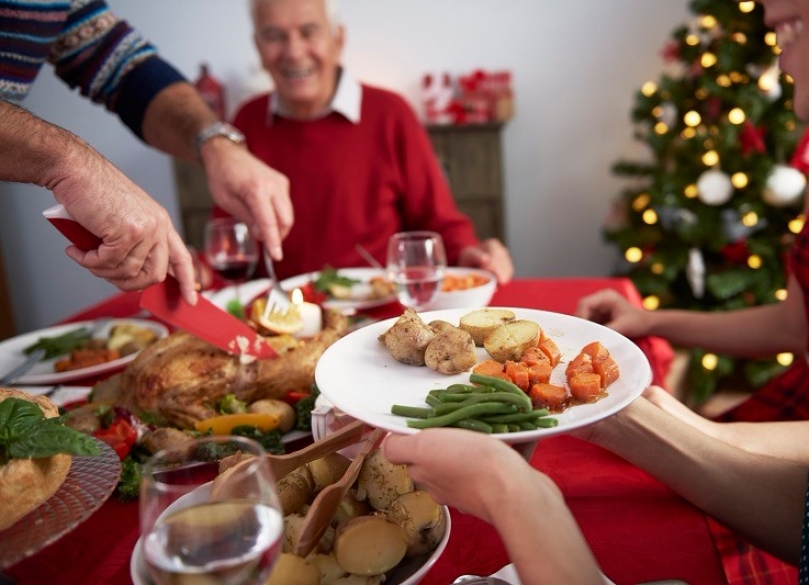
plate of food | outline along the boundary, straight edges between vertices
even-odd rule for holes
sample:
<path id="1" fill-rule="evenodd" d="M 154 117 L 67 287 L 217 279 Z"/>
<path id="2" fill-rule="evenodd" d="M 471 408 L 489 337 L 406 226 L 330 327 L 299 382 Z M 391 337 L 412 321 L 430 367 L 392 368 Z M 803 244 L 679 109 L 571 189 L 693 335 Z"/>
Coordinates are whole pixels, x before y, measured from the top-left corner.
<path id="1" fill-rule="evenodd" d="M 326 267 L 322 270 L 296 276 L 281 281 L 282 288 L 289 293 L 297 288 L 302 290 L 305 301 L 319 304 L 325 308 L 349 312 L 381 306 L 396 301 L 395 289 L 384 273 L 375 268 L 343 268 L 337 269 Z"/>
<path id="2" fill-rule="evenodd" d="M 84 441 L 89 441 L 97 446 L 95 456 L 84 450 L 87 455 L 73 455 L 61 451 L 47 457 L 11 459 L 0 466 L 0 539 L 4 544 L 0 552 L 0 570 L 10 566 L 42 549 L 72 530 L 97 510 L 114 491 L 121 471 L 119 458 L 112 449 L 99 440 L 84 437 Z M 0 390 L 0 403 L 11 397 L 39 405 L 46 418 L 56 417 L 58 413 L 55 404 L 43 397 L 31 397 L 24 392 L 12 389 Z M 22 433 L 22 418 L 26 427 L 45 423 L 35 421 L 20 409 L 5 412 L 12 419 L 17 416 L 16 433 Z M 61 446 L 70 445 L 78 448 L 77 440 L 61 434 Z M 52 438 L 55 425 L 49 424 Z"/>
<path id="3" fill-rule="evenodd" d="M 15 385 L 61 384 L 71 381 L 116 371 L 133 360 L 140 351 L 168 334 L 167 328 L 161 324 L 153 321 L 138 319 L 106 319 L 97 321 L 85 321 L 49 327 L 17 336 L 0 343 L 0 372 L 7 372 L 24 362 L 29 352 L 40 347 L 46 349 L 45 357 L 27 373 L 16 380 Z"/>
<path id="4" fill-rule="evenodd" d="M 494 307 L 476 311 L 511 314 L 498 325 L 513 321 L 535 325 L 513 330 L 507 325 L 504 344 L 481 346 L 473 343 L 469 358 L 461 372 L 446 374 L 428 367 L 404 364 L 380 337 L 389 332 L 403 316 L 369 325 L 345 336 L 326 350 L 316 366 L 315 378 L 322 395 L 337 409 L 370 425 L 397 433 L 412 434 L 420 431 L 407 423 L 413 418 L 391 413 L 394 405 L 427 409 L 427 394 L 446 389 L 453 384 L 470 385 L 471 371 L 484 363 L 504 366 L 506 361 L 519 362 L 517 355 L 500 355 L 496 350 L 509 345 L 514 337 L 521 338 L 523 329 L 530 329 L 530 345 L 538 346 L 540 336 L 550 340 L 546 347 L 553 347 L 557 363 L 547 370 L 547 378 L 537 394 L 526 392 L 535 408 L 543 407 L 536 400 L 550 396 L 548 390 L 567 392 L 566 397 L 551 408 L 550 416 L 556 422 L 530 430 L 510 430 L 492 435 L 510 443 L 528 442 L 591 424 L 619 411 L 639 396 L 652 380 L 651 368 L 647 358 L 637 345 L 617 332 L 596 323 L 568 315 L 532 309 Z M 596 341 L 611 361 L 608 385 L 585 399 L 571 397 L 572 385 L 580 398 L 580 378 L 568 378 L 567 367 L 578 368 L 585 350 L 594 346 Z M 443 321 L 458 329 L 462 318 L 470 314 L 473 309 L 448 309 L 417 314 L 416 328 L 427 327 L 434 321 Z M 411 336 L 414 324 L 410 323 L 405 329 Z M 436 348 L 432 355 L 440 355 L 440 348 Z M 495 361 L 489 350 L 498 354 Z M 430 362 L 429 346 L 426 361 Z"/>

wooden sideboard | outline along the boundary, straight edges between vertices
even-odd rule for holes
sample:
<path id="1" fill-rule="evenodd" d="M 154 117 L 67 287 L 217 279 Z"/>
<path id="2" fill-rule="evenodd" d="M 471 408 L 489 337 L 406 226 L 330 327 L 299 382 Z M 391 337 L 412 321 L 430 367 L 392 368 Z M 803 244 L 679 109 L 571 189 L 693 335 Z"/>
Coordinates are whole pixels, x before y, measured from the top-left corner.
<path id="1" fill-rule="evenodd" d="M 428 126 L 427 130 L 441 164 L 445 170 L 459 208 L 471 218 L 480 238 L 497 237 L 505 242 L 507 238 L 503 225 L 504 207 L 501 139 L 502 123 L 483 124 Z M 213 204 L 203 169 L 200 165 L 174 159 L 174 173 L 178 202 L 180 207 L 184 232 L 187 244 L 202 251 L 204 226 Z"/>
<path id="2" fill-rule="evenodd" d="M 446 173 L 459 209 L 469 216 L 475 225 L 477 234 L 481 239 L 496 237 L 505 242 L 503 180 L 501 139 L 502 123 L 485 124 L 445 125 L 428 126 L 427 129 L 437 155 Z"/>

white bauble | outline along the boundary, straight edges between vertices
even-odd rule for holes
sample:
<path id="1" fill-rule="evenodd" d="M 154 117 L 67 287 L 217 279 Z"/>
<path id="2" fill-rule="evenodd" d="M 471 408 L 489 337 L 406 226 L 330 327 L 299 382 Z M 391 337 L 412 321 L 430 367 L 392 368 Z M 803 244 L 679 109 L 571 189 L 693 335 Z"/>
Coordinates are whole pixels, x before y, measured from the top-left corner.
<path id="1" fill-rule="evenodd" d="M 734 189 L 729 176 L 720 170 L 716 169 L 712 169 L 705 172 L 698 178 L 697 183 L 698 197 L 704 204 L 712 206 L 718 206 L 727 202 L 732 196 Z"/>
<path id="2" fill-rule="evenodd" d="M 658 119 L 670 128 L 676 124 L 678 116 L 678 110 L 675 104 L 668 101 L 660 104 L 661 112 Z"/>
<path id="3" fill-rule="evenodd" d="M 762 194 L 764 201 L 770 205 L 777 207 L 784 207 L 798 202 L 806 187 L 807 181 L 806 176 L 800 171 L 792 167 L 778 164 L 773 167 L 770 174 L 767 179 L 765 187 Z"/>

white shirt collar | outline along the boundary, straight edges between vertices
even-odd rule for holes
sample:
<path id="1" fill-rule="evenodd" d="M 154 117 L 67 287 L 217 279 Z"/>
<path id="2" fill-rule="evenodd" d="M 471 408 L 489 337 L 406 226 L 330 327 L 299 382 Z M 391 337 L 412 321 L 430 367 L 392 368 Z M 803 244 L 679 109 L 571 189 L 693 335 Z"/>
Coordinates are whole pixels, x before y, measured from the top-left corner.
<path id="1" fill-rule="evenodd" d="M 360 120 L 362 96 L 362 88 L 359 82 L 347 73 L 345 69 L 341 69 L 335 94 L 327 109 L 318 118 L 326 116 L 332 112 L 340 114 L 353 124 L 358 124 Z M 272 125 L 274 114 L 284 115 L 284 110 L 276 90 L 270 94 L 268 124 Z"/>

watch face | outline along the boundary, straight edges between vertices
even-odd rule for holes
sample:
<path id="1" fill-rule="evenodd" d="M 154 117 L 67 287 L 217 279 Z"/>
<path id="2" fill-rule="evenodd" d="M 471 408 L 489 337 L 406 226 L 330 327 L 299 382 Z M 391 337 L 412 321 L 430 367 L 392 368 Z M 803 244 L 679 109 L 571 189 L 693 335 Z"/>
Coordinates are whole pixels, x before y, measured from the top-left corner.
<path id="1" fill-rule="evenodd" d="M 199 156 L 202 144 L 209 139 L 218 136 L 222 136 L 238 144 L 243 144 L 245 141 L 245 136 L 237 129 L 229 124 L 217 122 L 199 132 L 196 139 L 196 145 L 197 155 Z"/>

